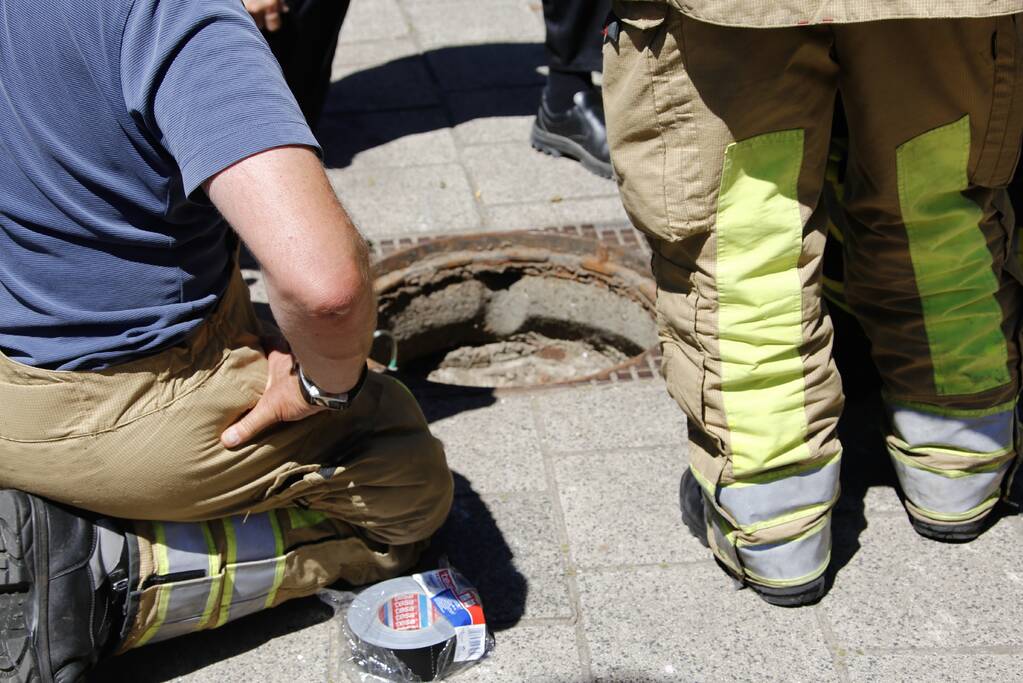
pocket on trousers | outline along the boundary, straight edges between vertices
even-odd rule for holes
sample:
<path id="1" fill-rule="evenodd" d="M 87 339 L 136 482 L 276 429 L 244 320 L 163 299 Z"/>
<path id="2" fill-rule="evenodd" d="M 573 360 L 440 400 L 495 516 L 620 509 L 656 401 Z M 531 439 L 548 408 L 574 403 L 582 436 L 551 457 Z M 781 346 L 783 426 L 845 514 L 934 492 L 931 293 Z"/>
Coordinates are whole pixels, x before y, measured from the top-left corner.
<path id="1" fill-rule="evenodd" d="M 1005 187 L 1011 181 L 1019 159 L 1021 138 L 1023 138 L 1023 42 L 1023 27 L 1016 15 L 997 17 L 992 46 L 994 62 L 991 109 L 983 139 L 980 156 L 970 178 L 971 183 L 984 187 Z"/>
<path id="2" fill-rule="evenodd" d="M 612 162 L 624 206 L 634 225 L 647 234 L 671 242 L 709 231 L 713 221 L 712 195 L 701 180 L 697 125 L 695 119 L 698 96 L 684 68 L 683 15 L 664 4 L 645 2 L 614 3 L 622 27 L 617 41 L 605 40 L 603 92 Z"/>

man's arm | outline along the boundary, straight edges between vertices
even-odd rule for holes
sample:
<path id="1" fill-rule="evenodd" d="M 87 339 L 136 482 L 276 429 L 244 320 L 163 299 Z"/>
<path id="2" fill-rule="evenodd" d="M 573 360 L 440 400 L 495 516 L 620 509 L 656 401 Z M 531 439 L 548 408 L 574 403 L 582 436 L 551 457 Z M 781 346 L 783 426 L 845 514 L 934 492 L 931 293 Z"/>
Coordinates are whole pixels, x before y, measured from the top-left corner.
<path id="1" fill-rule="evenodd" d="M 326 392 L 341 393 L 356 385 L 371 346 L 376 312 L 366 244 L 338 201 L 316 155 L 309 148 L 294 146 L 273 149 L 248 157 L 217 174 L 203 184 L 207 194 L 259 262 L 265 277 L 271 309 L 305 375 Z M 262 430 L 279 421 L 301 419 L 318 411 L 302 399 L 288 354 L 272 353 L 267 389 L 257 405 L 241 421 L 227 430 L 221 439 L 230 447 L 250 440 Z"/>

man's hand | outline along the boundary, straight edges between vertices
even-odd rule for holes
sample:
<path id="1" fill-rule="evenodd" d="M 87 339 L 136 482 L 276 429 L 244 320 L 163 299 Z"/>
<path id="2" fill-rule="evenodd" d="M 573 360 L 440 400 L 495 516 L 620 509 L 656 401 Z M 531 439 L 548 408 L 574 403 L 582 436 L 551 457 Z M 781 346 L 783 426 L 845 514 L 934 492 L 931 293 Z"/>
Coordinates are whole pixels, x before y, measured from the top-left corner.
<path id="1" fill-rule="evenodd" d="M 243 0 L 245 8 L 253 18 L 258 28 L 272 33 L 280 29 L 282 25 L 282 15 L 290 10 L 284 0 Z"/>
<path id="2" fill-rule="evenodd" d="M 325 409 L 320 407 L 311 405 L 304 399 L 299 388 L 297 376 L 293 369 L 295 364 L 294 357 L 288 352 L 275 349 L 269 351 L 267 383 L 264 392 L 254 407 L 240 420 L 223 432 L 221 442 L 229 449 L 250 441 L 267 428 L 280 422 L 299 421 Z"/>

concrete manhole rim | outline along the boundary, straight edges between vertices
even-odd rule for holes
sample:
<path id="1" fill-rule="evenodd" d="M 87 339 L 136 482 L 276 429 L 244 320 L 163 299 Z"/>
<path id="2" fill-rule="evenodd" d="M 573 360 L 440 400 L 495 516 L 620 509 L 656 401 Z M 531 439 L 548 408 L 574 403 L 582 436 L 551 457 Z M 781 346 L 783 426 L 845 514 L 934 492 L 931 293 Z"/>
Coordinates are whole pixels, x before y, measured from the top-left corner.
<path id="1" fill-rule="evenodd" d="M 438 273 L 449 273 L 457 281 L 460 270 L 512 267 L 534 275 L 564 279 L 602 287 L 614 295 L 631 300 L 655 319 L 656 286 L 650 274 L 647 258 L 637 250 L 606 243 L 589 236 L 575 236 L 549 230 L 526 230 L 502 232 L 454 235 L 428 239 L 388 254 L 374 263 L 374 288 L 382 301 L 399 290 L 414 289 L 425 281 L 438 278 Z M 479 389 L 487 388 L 502 392 L 521 392 L 625 381 L 653 377 L 660 352 L 655 343 L 622 362 L 587 375 L 528 385 L 485 387 L 424 381 L 450 388 Z"/>

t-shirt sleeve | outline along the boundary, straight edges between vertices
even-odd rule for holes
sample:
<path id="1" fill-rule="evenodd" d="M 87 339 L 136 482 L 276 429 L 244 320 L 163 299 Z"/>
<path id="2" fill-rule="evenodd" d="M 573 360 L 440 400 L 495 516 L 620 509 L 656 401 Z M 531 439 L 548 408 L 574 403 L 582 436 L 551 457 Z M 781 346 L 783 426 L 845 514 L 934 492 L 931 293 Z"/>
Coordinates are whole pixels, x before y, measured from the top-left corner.
<path id="1" fill-rule="evenodd" d="M 297 144 L 320 150 L 267 44 L 239 0 L 136 0 L 125 23 L 120 56 L 121 83 L 129 113 L 150 131 L 179 165 L 186 194 L 190 194 L 207 179 L 241 159 L 274 147 Z"/>

